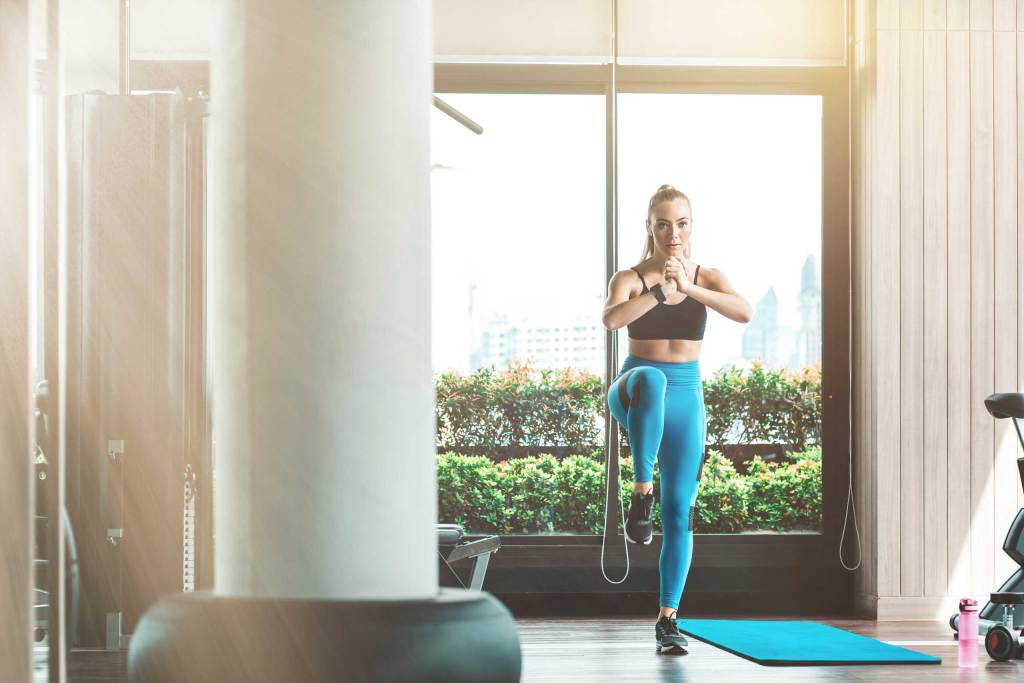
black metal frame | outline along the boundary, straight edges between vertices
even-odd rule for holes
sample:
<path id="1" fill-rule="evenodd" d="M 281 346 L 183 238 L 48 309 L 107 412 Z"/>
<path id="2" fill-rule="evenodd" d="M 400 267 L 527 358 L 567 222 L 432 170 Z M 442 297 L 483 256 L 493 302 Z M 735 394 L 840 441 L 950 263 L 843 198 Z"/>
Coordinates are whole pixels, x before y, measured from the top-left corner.
<path id="1" fill-rule="evenodd" d="M 823 102 L 822 139 L 822 272 L 828 275 L 822 281 L 823 518 L 821 534 L 698 534 L 695 539 L 694 565 L 683 602 L 691 606 L 708 602 L 717 610 L 779 611 L 779 605 L 796 604 L 802 613 L 843 613 L 853 609 L 853 574 L 843 569 L 838 558 L 849 484 L 851 333 L 849 77 L 848 67 L 769 67 L 621 66 L 616 67 L 616 91 L 622 93 L 703 93 L 820 95 Z M 502 549 L 488 571 L 488 589 L 511 602 L 538 592 L 552 597 L 543 604 L 564 611 L 579 593 L 650 593 L 656 581 L 660 534 L 650 546 L 629 546 L 635 581 L 613 586 L 603 580 L 598 570 L 601 535 L 502 535 Z M 611 99 L 610 65 L 435 64 L 435 93 L 553 94 L 599 94 Z M 181 90 L 187 94 L 209 91 L 208 62 L 133 62 L 130 67 L 135 90 Z M 622 535 L 616 533 L 605 557 L 618 557 Z M 617 238 L 609 218 L 608 245 L 614 251 Z M 614 210 L 614 198 L 608 198 L 609 217 Z M 560 605 L 555 596 L 569 596 Z M 615 103 L 608 103 L 609 118 Z"/>
<path id="2" fill-rule="evenodd" d="M 823 279 L 823 374 L 823 514 L 821 534 L 737 535 L 698 534 L 695 539 L 694 564 L 686 593 L 716 594 L 715 608 L 736 609 L 762 603 L 776 611 L 780 602 L 767 597 L 790 595 L 805 613 L 816 611 L 842 612 L 852 608 L 852 575 L 840 567 L 839 544 L 847 499 L 850 449 L 850 323 L 849 118 L 848 71 L 846 67 L 798 68 L 747 68 L 617 66 L 616 91 L 620 93 L 699 93 L 820 95 L 823 102 L 822 141 L 822 272 L 829 275 Z M 660 534 L 650 547 L 630 546 L 632 571 L 640 573 L 637 581 L 617 586 L 608 585 L 594 570 L 595 580 L 580 579 L 598 565 L 602 537 L 596 535 L 502 536 L 503 554 L 492 564 L 489 586 L 505 598 L 517 593 L 637 592 L 655 585 Z M 441 64 L 435 66 L 435 91 L 440 93 L 599 94 L 612 98 L 608 65 L 580 66 Z M 726 578 L 731 571 L 739 582 L 764 572 L 776 574 L 773 586 L 748 586 L 746 590 Z M 621 556 L 620 532 L 607 540 L 609 556 Z M 618 240 L 609 229 L 609 252 Z"/>

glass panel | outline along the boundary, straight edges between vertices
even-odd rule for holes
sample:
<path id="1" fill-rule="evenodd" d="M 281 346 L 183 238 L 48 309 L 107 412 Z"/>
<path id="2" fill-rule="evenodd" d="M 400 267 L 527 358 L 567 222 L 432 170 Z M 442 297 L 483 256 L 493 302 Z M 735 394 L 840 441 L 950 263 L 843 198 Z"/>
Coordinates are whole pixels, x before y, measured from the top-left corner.
<path id="1" fill-rule="evenodd" d="M 603 382 L 605 351 L 601 315 L 605 294 L 605 97 L 576 95 L 444 94 L 439 97 L 484 127 L 479 136 L 436 109 L 432 121 L 432 220 L 433 364 L 437 386 L 439 522 L 461 524 L 468 532 L 541 533 L 596 531 L 601 522 L 599 504 L 603 497 Z"/>
<path id="2" fill-rule="evenodd" d="M 644 245 L 646 212 L 651 197 L 661 184 L 671 184 L 689 196 L 692 212 L 691 261 L 720 271 L 755 310 L 750 324 L 736 323 L 710 309 L 700 359 L 705 395 L 708 453 L 698 500 L 696 531 L 819 531 L 821 510 L 821 288 L 822 98 L 818 96 L 703 94 L 626 94 L 619 96 L 619 270 L 639 264 Z M 629 348 L 627 329 L 618 331 L 622 358 Z"/>

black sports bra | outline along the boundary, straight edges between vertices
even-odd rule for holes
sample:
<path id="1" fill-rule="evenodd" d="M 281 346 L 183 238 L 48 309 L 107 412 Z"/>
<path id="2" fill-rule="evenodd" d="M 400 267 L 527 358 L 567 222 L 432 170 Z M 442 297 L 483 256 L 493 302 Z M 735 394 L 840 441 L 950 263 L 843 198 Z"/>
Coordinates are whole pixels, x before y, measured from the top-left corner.
<path id="1" fill-rule="evenodd" d="M 642 340 L 667 339 L 703 340 L 707 317 L 706 306 L 691 296 L 676 304 L 668 304 L 659 302 L 656 306 L 627 326 L 629 338 Z M 632 269 L 640 276 L 643 286 L 643 293 L 650 291 L 636 267 Z M 694 277 L 695 284 L 700 267 L 698 264 Z"/>

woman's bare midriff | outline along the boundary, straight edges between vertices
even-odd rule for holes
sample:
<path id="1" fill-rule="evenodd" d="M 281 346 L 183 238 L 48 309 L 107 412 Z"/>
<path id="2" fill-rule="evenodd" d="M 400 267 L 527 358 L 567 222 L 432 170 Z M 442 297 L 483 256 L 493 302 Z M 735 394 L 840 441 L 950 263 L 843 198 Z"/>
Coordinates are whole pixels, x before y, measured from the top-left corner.
<path id="1" fill-rule="evenodd" d="M 697 340 L 670 340 L 666 339 L 642 340 L 628 338 L 629 353 L 635 356 L 649 360 L 660 362 L 670 362 L 675 363 L 692 361 L 698 359 L 702 342 Z"/>
<path id="2" fill-rule="evenodd" d="M 659 362 L 670 362 L 674 363 L 698 360 L 702 342 L 697 340 L 662 339 L 643 340 L 628 338 L 629 353 L 638 357 Z M 651 283 L 652 281 L 664 284 L 663 278 L 659 278 L 657 273 L 651 272 L 647 268 L 650 258 L 638 266 L 643 270 L 644 282 Z M 676 292 L 667 296 L 665 305 L 678 305 L 688 297 L 682 293 Z M 629 294 L 630 299 L 642 295 L 641 284 L 638 277 L 637 285 Z M 698 271 L 698 277 L 697 284 L 704 286 L 705 282 L 704 274 Z"/>

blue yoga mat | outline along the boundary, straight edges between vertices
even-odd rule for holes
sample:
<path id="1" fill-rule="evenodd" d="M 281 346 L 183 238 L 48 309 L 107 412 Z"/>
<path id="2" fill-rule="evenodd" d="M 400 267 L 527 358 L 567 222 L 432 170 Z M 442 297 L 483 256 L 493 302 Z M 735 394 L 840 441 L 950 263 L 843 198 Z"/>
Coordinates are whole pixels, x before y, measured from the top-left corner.
<path id="1" fill-rule="evenodd" d="M 679 619 L 676 624 L 681 632 L 724 650 L 764 665 L 777 666 L 867 664 L 940 664 L 941 659 L 819 623 L 803 621 L 772 621 Z"/>

